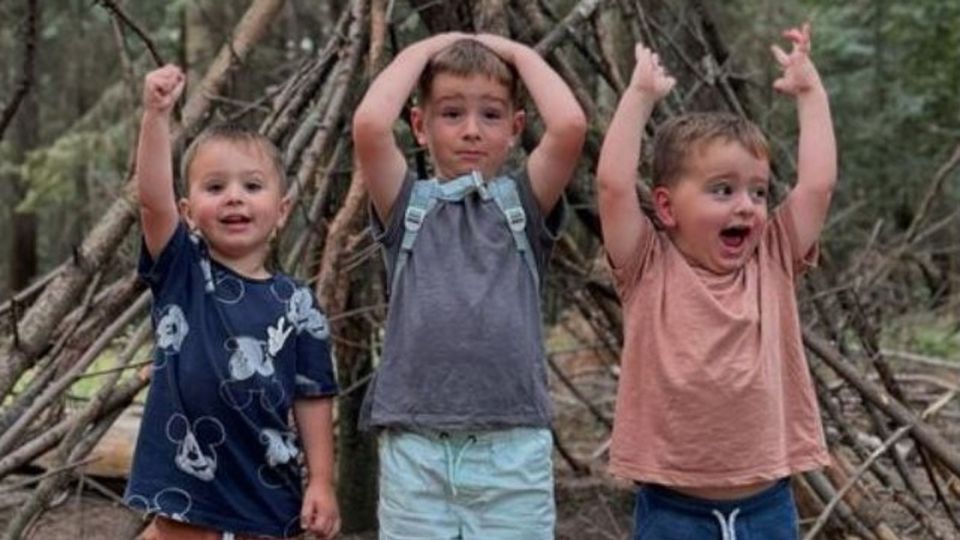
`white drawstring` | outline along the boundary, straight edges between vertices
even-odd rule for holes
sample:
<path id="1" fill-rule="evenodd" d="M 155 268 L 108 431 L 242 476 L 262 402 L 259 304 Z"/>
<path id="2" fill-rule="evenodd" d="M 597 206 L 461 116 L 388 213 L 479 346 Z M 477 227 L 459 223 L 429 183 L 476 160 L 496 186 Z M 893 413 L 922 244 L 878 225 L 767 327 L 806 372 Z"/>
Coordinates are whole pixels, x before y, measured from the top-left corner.
<path id="1" fill-rule="evenodd" d="M 448 433 L 441 433 L 440 438 L 443 443 L 446 463 L 448 482 L 450 485 L 451 494 L 454 498 L 458 495 L 457 486 L 460 466 L 463 458 L 469 446 L 476 442 L 476 437 L 473 435 L 468 436 L 455 456 L 451 459 L 452 450 Z"/>
<path id="2" fill-rule="evenodd" d="M 737 538 L 735 527 L 735 521 L 740 509 L 736 508 L 729 514 L 729 520 L 727 520 L 719 510 L 713 510 L 713 514 L 717 519 L 719 521 L 722 535 L 722 540 L 736 540 Z"/>

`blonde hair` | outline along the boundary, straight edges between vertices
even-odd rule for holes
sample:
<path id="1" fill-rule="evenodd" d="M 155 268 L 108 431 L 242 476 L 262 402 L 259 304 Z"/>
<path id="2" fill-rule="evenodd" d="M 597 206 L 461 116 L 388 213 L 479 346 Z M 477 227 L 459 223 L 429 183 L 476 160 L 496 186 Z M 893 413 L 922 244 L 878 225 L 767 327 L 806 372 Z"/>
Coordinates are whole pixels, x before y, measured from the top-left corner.
<path id="1" fill-rule="evenodd" d="M 513 107 L 519 107 L 522 99 L 518 73 L 515 67 L 502 59 L 490 48 L 473 39 L 461 39 L 437 53 L 427 64 L 421 74 L 418 86 L 420 103 L 424 104 L 429 101 L 434 79 L 441 74 L 448 74 L 460 77 L 467 77 L 475 75 L 482 75 L 504 86 L 508 92 Z"/>
<path id="2" fill-rule="evenodd" d="M 236 144 L 251 144 L 257 146 L 267 157 L 274 169 L 280 184 L 281 193 L 285 193 L 287 185 L 285 169 L 280 151 L 270 139 L 255 130 L 233 123 L 225 123 L 208 127 L 197 136 L 186 149 L 181 160 L 180 175 L 184 194 L 189 193 L 189 169 L 199 150 L 203 145 L 213 141 L 224 141 Z"/>
<path id="3" fill-rule="evenodd" d="M 769 159 L 770 153 L 769 145 L 766 138 L 758 126 L 747 119 L 730 113 L 706 112 L 698 112 L 681 115 L 670 119 L 658 128 L 654 144 L 653 167 L 653 186 L 670 186 L 684 173 L 685 167 L 692 153 L 697 150 L 701 145 L 718 139 L 729 142 L 738 142 L 754 156 L 759 159 Z"/>

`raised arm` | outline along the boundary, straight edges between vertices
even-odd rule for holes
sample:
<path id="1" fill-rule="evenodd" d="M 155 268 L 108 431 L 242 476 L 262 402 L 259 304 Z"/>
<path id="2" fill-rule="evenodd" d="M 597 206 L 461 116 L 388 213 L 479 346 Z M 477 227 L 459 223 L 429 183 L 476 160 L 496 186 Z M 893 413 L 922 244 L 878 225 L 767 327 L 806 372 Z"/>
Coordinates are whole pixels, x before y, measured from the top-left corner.
<path id="1" fill-rule="evenodd" d="M 798 243 L 798 256 L 806 253 L 818 239 L 826 218 L 837 175 L 837 154 L 828 98 L 817 71 L 810 58 L 810 24 L 805 24 L 800 28 L 792 28 L 783 33 L 792 43 L 792 51 L 788 54 L 776 45 L 772 46 L 774 56 L 784 70 L 783 76 L 774 82 L 774 88 L 781 92 L 795 96 L 797 103 L 799 129 L 798 170 L 797 182 L 784 204 L 790 204 Z"/>
<path id="2" fill-rule="evenodd" d="M 646 124 L 657 101 L 667 94 L 676 83 L 660 65 L 658 57 L 640 43 L 635 48 L 636 63 L 629 86 L 625 91 L 610 124 L 601 149 L 597 167 L 598 203 L 605 249 L 614 266 L 623 267 L 633 253 L 643 228 L 653 226 L 641 210 L 636 191 L 637 168 L 639 164 L 642 135 Z"/>
<path id="3" fill-rule="evenodd" d="M 353 119 L 353 141 L 361 176 L 366 185 L 375 209 L 382 220 L 387 220 L 400 189 L 407 166 L 406 161 L 394 138 L 393 125 L 400 115 L 404 104 L 414 89 L 425 66 L 435 54 L 455 41 L 467 37 L 460 33 L 443 33 L 415 43 L 402 50 L 386 68 L 374 80 L 363 99 L 355 111 Z"/>
<path id="4" fill-rule="evenodd" d="M 185 79 L 180 69 L 172 64 L 147 73 L 145 79 L 143 97 L 144 110 L 141 124 L 137 151 L 136 172 L 142 230 L 148 251 L 153 259 L 157 257 L 172 235 L 179 219 L 173 184 L 172 158 L 170 136 L 170 121 L 172 108 L 182 92 Z"/>
<path id="5" fill-rule="evenodd" d="M 537 52 L 527 46 L 497 35 L 479 34 L 474 38 L 489 47 L 505 61 L 515 66 L 526 88 L 530 94 L 545 125 L 545 131 L 537 146 L 528 157 L 527 169 L 534 194 L 542 211 L 546 214 L 553 208 L 571 179 L 582 149 L 586 130 L 586 117 L 566 83 Z"/>

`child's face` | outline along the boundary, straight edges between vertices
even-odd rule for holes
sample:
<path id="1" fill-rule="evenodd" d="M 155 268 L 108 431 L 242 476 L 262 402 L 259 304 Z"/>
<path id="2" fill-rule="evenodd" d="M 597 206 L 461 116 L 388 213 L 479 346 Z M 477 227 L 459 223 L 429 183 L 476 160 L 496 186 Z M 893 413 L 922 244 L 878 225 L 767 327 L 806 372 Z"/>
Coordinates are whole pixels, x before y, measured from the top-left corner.
<path id="1" fill-rule="evenodd" d="M 768 159 L 755 157 L 739 142 L 718 140 L 699 144 L 690 154 L 681 176 L 671 186 L 661 186 L 654 189 L 654 200 L 658 216 L 676 246 L 690 262 L 718 274 L 724 274 L 740 269 L 754 252 L 767 219 L 767 198 L 770 172 Z"/>
<path id="2" fill-rule="evenodd" d="M 183 215 L 191 229 L 199 231 L 207 242 L 214 257 L 224 263 L 243 261 L 262 265 L 269 250 L 269 241 L 277 229 L 282 226 L 288 216 L 290 203 L 281 191 L 281 184 L 272 161 L 264 150 L 254 142 L 240 142 L 214 139 L 203 144 L 197 151 L 188 171 L 188 195 L 180 204 Z"/>
<path id="3" fill-rule="evenodd" d="M 514 109 L 507 87 L 494 80 L 482 75 L 463 77 L 450 74 L 440 74 L 433 80 L 429 98 L 423 107 L 413 108 L 412 122 L 417 140 L 421 145 L 426 145 L 434 164 L 438 178 L 451 179 L 478 169 L 485 179 L 493 178 L 503 165 L 516 138 L 523 129 L 524 113 Z"/>

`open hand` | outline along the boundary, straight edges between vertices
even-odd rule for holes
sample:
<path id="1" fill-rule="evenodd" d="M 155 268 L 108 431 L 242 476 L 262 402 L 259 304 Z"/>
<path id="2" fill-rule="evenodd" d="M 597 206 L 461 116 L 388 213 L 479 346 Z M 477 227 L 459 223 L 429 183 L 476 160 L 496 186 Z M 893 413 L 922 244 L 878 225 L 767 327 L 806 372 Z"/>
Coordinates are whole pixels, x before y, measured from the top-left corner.
<path id="1" fill-rule="evenodd" d="M 322 540 L 330 540 L 340 532 L 341 522 L 338 505 L 332 485 L 325 482 L 310 482 L 305 490 L 303 503 L 301 511 L 301 526 L 314 534 Z"/>
<path id="2" fill-rule="evenodd" d="M 668 74 L 664 68 L 660 65 L 659 56 L 639 42 L 635 48 L 635 54 L 636 62 L 630 83 L 631 88 L 637 91 L 645 93 L 658 100 L 670 92 L 676 83 L 675 79 Z"/>
<path id="3" fill-rule="evenodd" d="M 789 54 L 777 45 L 771 45 L 771 51 L 783 70 L 782 76 L 774 81 L 773 85 L 775 89 L 786 94 L 797 96 L 821 85 L 819 76 L 810 58 L 811 38 L 809 23 L 805 23 L 802 27 L 789 29 L 783 32 L 783 36 L 792 42 L 792 48 Z"/>
<path id="4" fill-rule="evenodd" d="M 166 113 L 170 111 L 184 90 L 185 78 L 183 73 L 176 65 L 168 64 L 148 73 L 145 78 L 143 94 L 144 108 L 155 112 Z"/>

